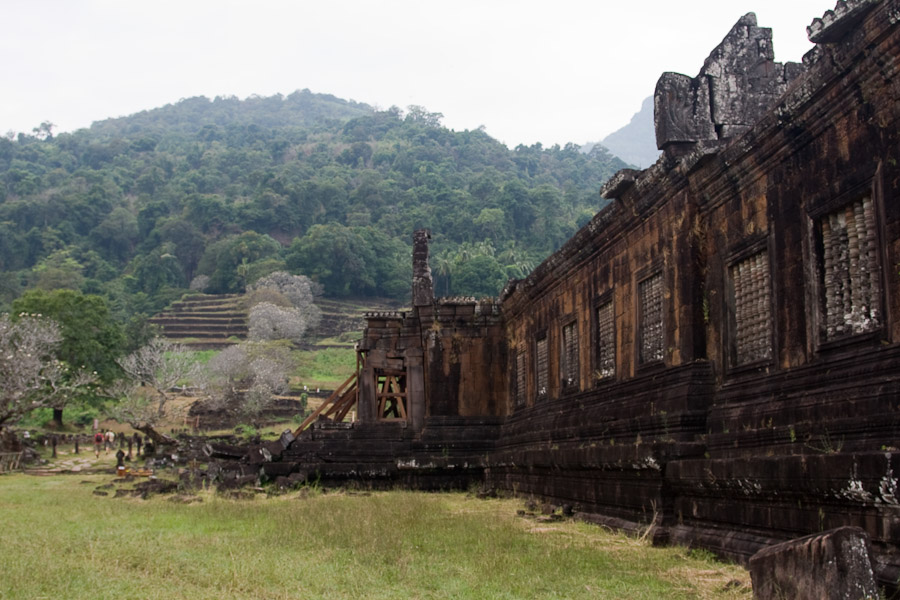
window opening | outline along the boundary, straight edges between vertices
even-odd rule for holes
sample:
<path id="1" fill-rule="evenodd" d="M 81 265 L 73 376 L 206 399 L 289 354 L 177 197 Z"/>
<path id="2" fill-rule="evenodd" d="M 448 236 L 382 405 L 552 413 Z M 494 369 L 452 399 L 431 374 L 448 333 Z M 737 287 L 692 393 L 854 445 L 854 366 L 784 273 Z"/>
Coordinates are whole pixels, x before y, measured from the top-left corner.
<path id="1" fill-rule="evenodd" d="M 562 376 L 562 387 L 565 391 L 579 388 L 579 371 L 580 369 L 577 321 L 573 321 L 562 328 L 562 343 L 563 341 L 561 370 Z"/>
<path id="2" fill-rule="evenodd" d="M 375 369 L 376 385 L 376 398 L 378 409 L 377 415 L 379 420 L 406 420 L 408 415 L 407 396 L 406 374 L 405 370 Z"/>
<path id="3" fill-rule="evenodd" d="M 871 198 L 866 197 L 848 205 L 821 218 L 819 224 L 822 246 L 822 260 L 820 266 L 821 282 L 823 291 L 824 335 L 826 341 L 873 330 L 881 326 L 880 301 L 880 290 L 878 272 L 875 206 Z"/>
<path id="4" fill-rule="evenodd" d="M 639 283 L 640 312 L 641 324 L 640 363 L 646 363 L 663 360 L 663 313 L 662 274 L 658 273 Z"/>
<path id="5" fill-rule="evenodd" d="M 772 340 L 771 283 L 767 251 L 762 251 L 733 265 L 730 270 L 730 274 L 734 292 L 734 361 L 737 366 L 760 360 L 771 359 L 773 354 Z"/>
<path id="6" fill-rule="evenodd" d="M 526 364 L 527 356 L 525 352 L 519 352 L 516 357 L 516 406 L 524 406 L 526 403 L 526 375 L 527 371 Z"/>
<path id="7" fill-rule="evenodd" d="M 536 395 L 538 400 L 542 400 L 548 398 L 549 372 L 548 341 L 546 336 L 536 341 Z"/>
<path id="8" fill-rule="evenodd" d="M 599 380 L 615 376 L 615 367 L 616 353 L 613 305 L 612 300 L 597 308 L 597 371 L 596 375 Z"/>

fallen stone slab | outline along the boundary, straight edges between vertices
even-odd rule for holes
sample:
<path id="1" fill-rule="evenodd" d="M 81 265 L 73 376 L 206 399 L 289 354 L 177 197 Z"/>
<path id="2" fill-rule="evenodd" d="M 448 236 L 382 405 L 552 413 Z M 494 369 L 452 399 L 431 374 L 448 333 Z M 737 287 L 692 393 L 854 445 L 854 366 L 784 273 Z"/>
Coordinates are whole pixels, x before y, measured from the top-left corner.
<path id="1" fill-rule="evenodd" d="M 874 600 L 880 597 L 874 578 L 868 537 L 865 531 L 856 527 L 843 527 L 792 540 L 762 549 L 750 559 L 750 572 L 755 600 L 780 600 L 786 598 L 794 600 Z"/>
<path id="2" fill-rule="evenodd" d="M 173 496 L 168 499 L 171 502 L 183 504 L 189 504 L 201 502 L 203 501 L 203 498 L 195 495 L 183 494 L 178 494 Z"/>
<path id="3" fill-rule="evenodd" d="M 207 457 L 212 458 L 239 460 L 247 454 L 247 447 L 218 443 L 211 443 L 203 446 L 202 451 Z"/>
<path id="4" fill-rule="evenodd" d="M 274 462 L 262 465 L 262 471 L 266 478 L 272 479 L 276 479 L 280 477 L 287 477 L 293 472 L 296 467 L 295 463 L 283 462 Z"/>
<path id="5" fill-rule="evenodd" d="M 167 494 L 176 492 L 178 488 L 178 483 L 173 481 L 158 479 L 152 479 L 138 483 L 134 487 L 134 491 L 139 494 L 141 498 L 145 499 L 154 494 Z"/>
<path id="6" fill-rule="evenodd" d="M 248 474 L 223 480 L 218 483 L 217 488 L 220 490 L 238 489 L 245 486 L 255 486 L 258 481 L 258 474 Z"/>

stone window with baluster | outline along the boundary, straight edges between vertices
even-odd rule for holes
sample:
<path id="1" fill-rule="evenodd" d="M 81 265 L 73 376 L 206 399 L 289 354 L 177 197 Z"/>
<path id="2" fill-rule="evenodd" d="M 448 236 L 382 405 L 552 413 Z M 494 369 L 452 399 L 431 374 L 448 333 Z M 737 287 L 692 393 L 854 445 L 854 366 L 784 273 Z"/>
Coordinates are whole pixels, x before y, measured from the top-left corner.
<path id="1" fill-rule="evenodd" d="M 868 195 L 821 216 L 816 222 L 816 231 L 819 254 L 818 268 L 820 313 L 820 332 L 822 341 L 829 342 L 879 329 L 882 324 L 880 272 L 878 256 L 879 250 L 875 201 Z"/>
<path id="2" fill-rule="evenodd" d="M 740 366 L 759 361 L 768 360 L 773 358 L 772 335 L 773 327 L 772 304 L 772 287 L 768 251 L 764 249 L 732 264 L 729 271 L 733 302 L 731 362 L 733 366 Z"/>

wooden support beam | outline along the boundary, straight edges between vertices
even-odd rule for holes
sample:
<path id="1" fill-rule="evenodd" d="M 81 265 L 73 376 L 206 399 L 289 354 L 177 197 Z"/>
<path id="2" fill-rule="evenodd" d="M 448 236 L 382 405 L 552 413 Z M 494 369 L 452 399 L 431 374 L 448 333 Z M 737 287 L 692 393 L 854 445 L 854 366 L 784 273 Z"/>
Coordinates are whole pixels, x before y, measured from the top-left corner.
<path id="1" fill-rule="evenodd" d="M 340 412 L 345 406 L 352 406 L 356 401 L 356 389 L 357 385 L 355 382 L 332 406 L 323 416 L 328 417 Z M 339 419 L 335 419 L 336 422 L 341 420 Z"/>
<path id="2" fill-rule="evenodd" d="M 355 372 L 331 394 L 328 399 L 319 406 L 312 414 L 308 416 L 294 432 L 295 437 L 299 436 L 302 431 L 318 418 L 321 413 L 341 396 L 347 386 L 353 383 L 355 385 L 357 378 Z"/>

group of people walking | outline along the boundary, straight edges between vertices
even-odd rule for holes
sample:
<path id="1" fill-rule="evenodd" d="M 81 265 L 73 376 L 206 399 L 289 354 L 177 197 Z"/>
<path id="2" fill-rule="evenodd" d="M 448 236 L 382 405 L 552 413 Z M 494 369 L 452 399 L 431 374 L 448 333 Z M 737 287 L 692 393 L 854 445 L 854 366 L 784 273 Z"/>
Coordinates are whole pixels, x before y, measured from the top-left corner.
<path id="1" fill-rule="evenodd" d="M 112 447 L 113 449 L 116 438 L 116 434 L 111 430 L 104 431 L 100 430 L 94 433 L 94 448 L 96 457 L 99 457 L 101 449 L 105 446 L 105 451 L 107 455 Z"/>
<path id="2" fill-rule="evenodd" d="M 117 439 L 117 435 L 113 430 L 100 430 L 95 432 L 93 440 L 95 455 L 98 459 L 101 451 L 105 449 L 105 453 L 109 454 L 110 450 L 115 450 L 115 444 Z M 136 432 L 128 442 L 129 450 L 129 457 L 131 452 L 132 442 L 136 445 L 138 453 L 140 453 L 142 438 Z"/>

